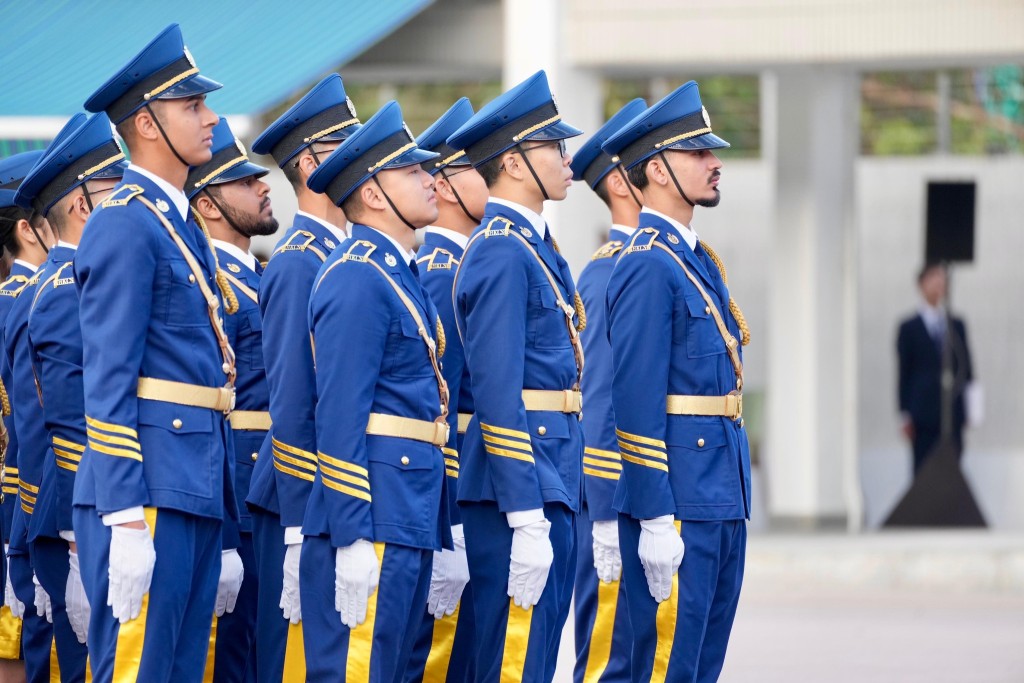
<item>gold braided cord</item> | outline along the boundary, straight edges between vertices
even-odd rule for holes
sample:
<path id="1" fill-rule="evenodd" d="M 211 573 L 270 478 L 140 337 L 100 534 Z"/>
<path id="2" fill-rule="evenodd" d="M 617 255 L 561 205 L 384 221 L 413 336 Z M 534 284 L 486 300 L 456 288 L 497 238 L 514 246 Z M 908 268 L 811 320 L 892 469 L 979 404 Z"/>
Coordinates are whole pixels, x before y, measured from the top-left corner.
<path id="1" fill-rule="evenodd" d="M 222 173 L 249 160 L 247 156 L 243 154 L 223 164 L 198 181 L 194 183 L 194 187 L 198 188 L 204 185 Z"/>
<path id="2" fill-rule="evenodd" d="M 710 127 L 707 127 L 688 132 L 665 140 L 654 145 L 655 149 L 659 149 L 662 147 L 684 140 L 701 135 L 711 133 L 712 129 Z"/>
<path id="3" fill-rule="evenodd" d="M 220 269 L 215 247 L 212 242 L 212 238 L 202 216 L 193 207 L 193 214 L 197 223 L 203 232 L 207 240 L 210 249 L 214 257 L 215 269 L 215 279 L 223 297 L 225 302 L 225 311 L 229 314 L 235 314 L 239 308 L 239 302 L 223 271 Z"/>
<path id="4" fill-rule="evenodd" d="M 587 318 L 584 305 L 581 297 L 577 290 L 574 294 L 574 307 L 577 317 L 576 327 L 577 333 L 581 333 L 585 330 L 587 323 Z M 553 247 L 557 254 L 561 254 L 557 241 L 552 234 L 551 240 Z"/>
<path id="5" fill-rule="evenodd" d="M 454 154 L 436 163 L 434 167 L 440 167 L 445 166 L 465 156 L 465 150 L 460 150 Z"/>
<path id="6" fill-rule="evenodd" d="M 119 153 L 103 161 L 84 171 L 76 177 L 81 180 L 113 164 L 126 158 L 123 153 L 119 152 Z"/>
<path id="7" fill-rule="evenodd" d="M 446 348 L 446 338 L 442 322 L 438 316 L 436 319 L 436 333 L 437 357 L 440 358 L 444 355 Z"/>
<path id="8" fill-rule="evenodd" d="M 556 115 L 522 131 L 513 137 L 513 142 L 520 142 L 527 136 L 541 129 L 561 120 L 561 115 Z"/>
<path id="9" fill-rule="evenodd" d="M 0 409 L 2 409 L 2 416 L 7 417 L 11 415 L 11 407 L 9 397 L 5 386 L 0 379 Z"/>
<path id="10" fill-rule="evenodd" d="M 368 169 L 368 172 L 372 172 L 384 166 L 388 163 L 410 150 L 416 147 L 415 141 L 408 143 L 377 162 Z"/>
<path id="11" fill-rule="evenodd" d="M 173 78 L 163 83 L 144 95 L 144 100 L 148 101 L 180 82 L 200 72 L 196 66 L 192 68 L 179 74 Z"/>
<path id="12" fill-rule="evenodd" d="M 745 346 L 749 345 L 751 337 L 749 327 L 743 314 L 735 300 L 730 295 L 729 308 L 741 332 L 741 344 Z M 719 270 L 724 283 L 728 286 L 728 279 L 726 269 L 722 261 L 715 251 L 706 243 L 706 242 L 700 241 L 701 245 L 709 257 Z"/>
<path id="13" fill-rule="evenodd" d="M 358 118 L 352 118 L 317 132 L 304 139 L 304 143 L 311 143 L 325 136 L 360 122 Z"/>

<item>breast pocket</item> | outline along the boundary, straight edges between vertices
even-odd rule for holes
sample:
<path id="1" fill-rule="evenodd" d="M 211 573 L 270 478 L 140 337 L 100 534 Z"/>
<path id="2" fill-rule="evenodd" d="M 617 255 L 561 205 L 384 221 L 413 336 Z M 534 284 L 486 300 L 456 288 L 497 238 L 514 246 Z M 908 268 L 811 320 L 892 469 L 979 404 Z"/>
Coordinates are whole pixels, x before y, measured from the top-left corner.
<path id="1" fill-rule="evenodd" d="M 387 340 L 388 374 L 397 377 L 414 378 L 433 377 L 433 370 L 425 343 L 419 332 L 416 322 L 410 314 L 402 313 L 397 324 L 393 324 Z"/>
<path id="2" fill-rule="evenodd" d="M 558 305 L 554 291 L 548 283 L 530 288 L 528 296 L 528 314 L 527 337 L 532 346 L 536 348 L 553 349 L 558 349 L 570 347 L 565 315 Z"/>
<path id="3" fill-rule="evenodd" d="M 143 455 L 143 463 L 149 489 L 173 491 L 204 498 L 213 497 L 213 475 L 222 471 L 223 463 L 214 444 L 213 423 L 214 413 L 207 409 L 140 399 L 138 413 L 139 437 Z"/>
<path id="4" fill-rule="evenodd" d="M 194 274 L 184 259 L 168 259 L 158 269 L 154 284 L 154 304 L 156 311 L 171 327 L 201 327 L 210 323 L 205 302 Z"/>
<path id="5" fill-rule="evenodd" d="M 711 311 L 711 307 L 697 292 L 692 295 L 688 294 L 676 302 L 676 325 L 674 331 L 674 342 L 685 343 L 688 357 L 697 358 L 726 353 L 726 346 Z M 685 321 L 681 326 L 679 321 Z"/>

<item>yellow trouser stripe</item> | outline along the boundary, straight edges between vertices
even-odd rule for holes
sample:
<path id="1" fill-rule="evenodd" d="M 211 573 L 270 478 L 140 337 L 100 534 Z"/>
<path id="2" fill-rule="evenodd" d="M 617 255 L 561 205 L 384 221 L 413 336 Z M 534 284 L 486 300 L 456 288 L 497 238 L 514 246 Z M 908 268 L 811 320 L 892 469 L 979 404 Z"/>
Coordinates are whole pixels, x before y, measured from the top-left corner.
<path id="1" fill-rule="evenodd" d="M 142 599 L 141 611 L 138 617 L 125 623 L 118 625 L 112 683 L 135 683 L 138 678 L 141 665 L 150 593 L 146 592 Z M 157 519 L 157 508 L 144 508 L 145 519 L 149 527 L 151 535 L 155 537 L 155 531 Z"/>
<path id="2" fill-rule="evenodd" d="M 349 640 L 345 671 L 342 678 L 349 683 L 370 683 L 370 669 L 377 603 L 378 598 L 381 587 L 377 589 L 368 599 L 366 617 L 365 621 L 349 632 Z M 374 549 L 376 553 L 379 567 L 382 567 L 385 550 L 385 543 L 374 543 Z"/>
<path id="3" fill-rule="evenodd" d="M 447 677 L 458 621 L 460 605 L 457 605 L 453 614 L 444 616 L 438 620 L 428 617 L 433 620 L 433 625 L 431 644 L 423 672 L 422 683 L 445 683 Z"/>
<path id="4" fill-rule="evenodd" d="M 671 593 L 668 599 L 658 605 L 656 619 L 656 625 L 657 641 L 650 683 L 664 683 L 667 679 L 667 672 L 669 661 L 673 646 L 678 613 L 679 591 L 679 571 L 673 575 Z M 681 533 L 681 522 L 677 519 L 674 523 L 677 533 Z"/>
<path id="5" fill-rule="evenodd" d="M 208 653 L 205 666 L 203 681 L 205 683 L 211 683 L 214 679 L 214 673 L 216 661 L 216 646 L 217 628 L 218 620 L 217 616 L 213 616 L 211 629 L 208 648 Z"/>
<path id="6" fill-rule="evenodd" d="M 61 683 L 61 678 L 60 674 L 59 661 L 57 654 L 56 638 L 51 637 L 51 644 L 49 660 L 49 679 L 50 683 Z"/>
<path id="7" fill-rule="evenodd" d="M 622 456 L 623 460 L 635 464 L 661 470 L 667 472 L 669 471 L 667 464 L 654 462 L 642 458 L 638 458 L 624 453 Z"/>
<path id="8" fill-rule="evenodd" d="M 287 634 L 282 683 L 306 683 L 306 664 L 304 656 L 304 637 L 301 622 L 297 624 L 289 624 Z"/>
<path id="9" fill-rule="evenodd" d="M 15 617 L 11 611 L 10 606 L 5 605 L 0 608 L 0 659 L 17 660 L 21 655 L 21 642 L 22 620 Z"/>
<path id="10" fill-rule="evenodd" d="M 533 609 L 525 610 L 517 606 L 510 597 L 509 602 L 508 617 L 502 659 L 500 678 L 500 683 L 519 683 L 523 680 Z"/>
<path id="11" fill-rule="evenodd" d="M 597 581 L 597 609 L 593 628 L 591 633 L 589 650 L 586 667 L 584 674 L 584 683 L 598 683 L 608 664 L 611 651 L 620 581 L 609 582 Z"/>

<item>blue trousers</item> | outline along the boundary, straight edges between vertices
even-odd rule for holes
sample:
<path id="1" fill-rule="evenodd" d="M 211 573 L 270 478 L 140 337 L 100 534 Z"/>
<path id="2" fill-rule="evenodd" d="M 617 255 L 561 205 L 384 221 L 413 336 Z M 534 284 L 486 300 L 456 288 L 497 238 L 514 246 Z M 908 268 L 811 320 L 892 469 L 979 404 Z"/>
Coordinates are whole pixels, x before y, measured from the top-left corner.
<path id="1" fill-rule="evenodd" d="M 302 623 L 294 625 L 284 618 L 280 603 L 283 581 L 283 564 L 285 552 L 284 533 L 280 517 L 259 508 L 250 507 L 253 524 L 253 549 L 259 577 L 257 599 L 255 640 L 256 674 L 258 683 L 302 683 L 306 680 L 305 659 Z"/>
<path id="2" fill-rule="evenodd" d="M 659 604 L 651 596 L 638 553 L 641 528 L 638 520 L 620 514 L 619 519 L 620 542 L 629 613 L 634 634 L 632 681 L 707 683 L 717 681 L 721 672 L 741 590 L 745 558 L 746 524 L 743 520 L 710 522 L 680 521 L 685 554 L 675 579 L 670 598 Z"/>
<path id="3" fill-rule="evenodd" d="M 475 680 L 474 665 L 475 621 L 473 617 L 472 586 L 470 582 L 464 590 L 459 604 L 453 614 L 437 620 L 424 609 L 418 636 L 403 679 L 408 683 L 468 683 Z"/>
<path id="4" fill-rule="evenodd" d="M 255 659 L 256 653 L 253 647 L 255 638 L 258 579 L 255 557 L 253 551 L 253 538 L 251 533 L 242 532 L 238 551 L 243 563 L 244 577 L 234 610 L 217 619 L 215 634 L 213 676 L 214 683 L 252 683 L 256 682 Z"/>
<path id="5" fill-rule="evenodd" d="M 476 654 L 476 681 L 491 682 L 514 680 L 529 682 L 549 682 L 553 679 L 561 633 L 570 610 L 576 561 L 576 515 L 562 504 L 544 504 L 544 515 L 551 523 L 550 535 L 554 556 L 546 586 L 537 605 L 527 611 L 514 605 L 507 593 L 510 556 L 513 532 L 495 502 L 459 503 L 467 541 L 467 550 L 473 594 L 474 616 L 478 635 Z"/>
<path id="6" fill-rule="evenodd" d="M 336 552 L 328 537 L 306 536 L 303 542 L 300 566 L 300 587 L 304 626 L 307 682 L 399 683 L 402 679 L 416 639 L 428 593 L 432 556 L 430 551 L 383 543 L 374 543 L 380 565 L 380 582 L 377 590 L 370 598 L 365 622 L 352 630 L 343 625 L 335 605 L 335 580 Z"/>
<path id="7" fill-rule="evenodd" d="M 621 579 L 611 583 L 599 582 L 594 565 L 592 524 L 585 505 L 578 520 L 577 533 L 578 550 L 575 583 L 575 629 L 576 663 L 574 671 L 574 683 L 624 683 L 630 680 L 633 635 L 629 620 L 625 589 Z"/>
<path id="8" fill-rule="evenodd" d="M 156 558 L 150 591 L 143 599 L 141 615 L 121 625 L 107 605 L 111 529 L 105 526 L 93 507 L 76 507 L 73 514 L 83 581 L 92 608 L 88 638 L 90 662 L 94 682 L 105 683 L 114 680 L 136 680 L 148 683 L 183 683 L 203 681 L 208 655 L 216 592 L 221 562 L 221 520 L 199 517 L 168 509 L 146 508 L 146 518 L 153 536 Z"/>
<path id="9" fill-rule="evenodd" d="M 55 667 L 57 663 L 54 648 L 53 627 L 44 617 L 38 616 L 34 603 L 35 590 L 32 580 L 33 572 L 30 558 L 27 552 L 14 551 L 10 555 L 10 571 L 12 584 L 16 597 L 26 605 L 22 625 L 22 636 L 21 640 L 22 656 L 25 662 L 26 677 L 27 683 L 50 683 L 51 658 Z"/>
<path id="10" fill-rule="evenodd" d="M 50 598 L 53 620 L 52 624 L 53 636 L 62 683 L 79 683 L 85 680 L 88 651 L 86 645 L 79 642 L 70 624 L 66 610 L 65 593 L 69 572 L 69 543 L 61 539 L 40 536 L 30 543 L 30 554 L 37 579 Z"/>

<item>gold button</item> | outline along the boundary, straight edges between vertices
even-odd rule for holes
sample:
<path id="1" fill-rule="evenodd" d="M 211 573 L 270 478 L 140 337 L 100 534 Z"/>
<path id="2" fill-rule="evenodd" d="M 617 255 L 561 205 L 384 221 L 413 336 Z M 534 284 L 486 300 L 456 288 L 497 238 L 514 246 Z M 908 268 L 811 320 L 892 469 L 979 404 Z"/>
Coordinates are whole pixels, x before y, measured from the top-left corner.
<path id="1" fill-rule="evenodd" d="M 699 448 L 703 448 L 705 444 L 705 440 L 703 438 L 699 438 L 697 441 L 697 445 Z"/>
<path id="2" fill-rule="evenodd" d="M 251 455 L 251 460 L 255 462 L 258 458 L 258 452 L 253 452 Z"/>
<path id="3" fill-rule="evenodd" d="M 400 461 L 402 465 L 407 465 L 410 463 L 410 459 L 406 456 L 402 456 Z"/>
<path id="4" fill-rule="evenodd" d="M 537 433 L 542 436 L 546 434 L 547 430 L 545 426 L 542 425 L 537 428 Z"/>
<path id="5" fill-rule="evenodd" d="M 189 282 L 194 284 L 196 281 L 194 274 L 189 274 L 188 278 Z"/>
<path id="6" fill-rule="evenodd" d="M 228 373 L 230 372 L 230 365 L 226 362 L 222 364 L 222 368 L 223 372 Z"/>
<path id="7" fill-rule="evenodd" d="M 705 314 L 710 314 L 711 312 L 711 310 L 709 306 L 706 306 L 705 309 Z"/>
<path id="8" fill-rule="evenodd" d="M 176 429 L 180 429 L 183 425 L 183 423 L 181 419 L 176 418 L 172 422 L 173 427 Z"/>

